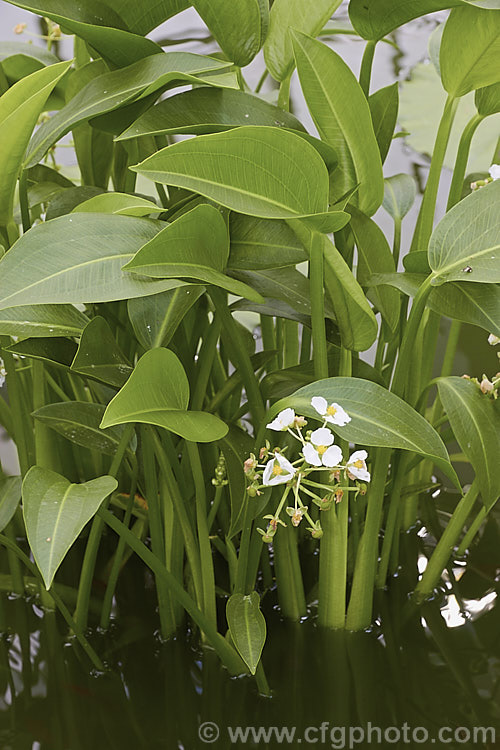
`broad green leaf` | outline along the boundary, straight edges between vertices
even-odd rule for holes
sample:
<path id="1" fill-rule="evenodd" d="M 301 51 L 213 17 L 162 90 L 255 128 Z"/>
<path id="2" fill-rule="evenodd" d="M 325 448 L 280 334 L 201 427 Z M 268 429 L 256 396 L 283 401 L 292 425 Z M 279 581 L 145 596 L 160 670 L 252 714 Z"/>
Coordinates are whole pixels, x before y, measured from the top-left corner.
<path id="1" fill-rule="evenodd" d="M 162 348 L 157 348 L 149 351 L 140 359 L 128 381 L 108 405 L 101 424 L 102 428 L 132 422 L 137 422 L 157 425 L 194 442 L 210 442 L 221 439 L 228 431 L 227 425 L 214 415 L 204 412 L 187 410 L 189 398 L 189 386 L 186 374 L 178 358 L 172 351 Z"/>
<path id="2" fill-rule="evenodd" d="M 342 2 L 339 0 L 317 0 L 313 3 L 305 3 L 301 0 L 275 0 L 271 10 L 269 32 L 264 47 L 264 55 L 267 67 L 274 78 L 279 81 L 284 80 L 292 72 L 294 65 L 294 56 L 290 35 L 290 29 L 296 29 L 314 37 L 318 34 Z"/>
<path id="3" fill-rule="evenodd" d="M 33 417 L 77 445 L 97 451 L 106 455 L 114 456 L 117 449 L 125 428 L 121 426 L 113 427 L 103 430 L 99 426 L 105 411 L 105 406 L 96 403 L 72 401 L 66 401 L 49 404 L 33 412 Z"/>
<path id="4" fill-rule="evenodd" d="M 310 315 L 298 312 L 295 306 L 284 301 L 280 300 L 266 298 L 264 302 L 260 304 L 249 302 L 246 300 L 240 300 L 231 304 L 230 309 L 233 311 L 247 311 L 256 313 L 259 315 L 265 315 L 295 321 L 311 329 L 312 323 Z M 331 342 L 338 345 L 340 341 L 337 327 L 333 319 L 325 317 L 326 337 L 327 341 Z M 332 309 L 331 315 L 335 315 Z"/>
<path id="5" fill-rule="evenodd" d="M 254 271 L 293 266 L 308 259 L 306 251 L 291 228 L 283 221 L 262 219 L 246 216 L 242 214 L 232 213 L 230 217 L 229 227 L 230 231 L 230 252 L 228 267 L 233 270 Z"/>
<path id="6" fill-rule="evenodd" d="M 179 286 L 180 282 L 163 280 L 159 281 L 140 279 L 121 271 L 122 267 L 137 251 L 157 233 L 160 224 L 149 220 L 131 217 L 81 213 L 64 216 L 36 226 L 20 238 L 0 261 L 0 309 L 19 305 L 36 304 L 99 302 L 131 298 L 156 293 Z"/>
<path id="7" fill-rule="evenodd" d="M 369 106 L 362 90 L 350 69 L 338 54 L 324 44 L 295 31 L 292 36 L 300 83 L 310 112 L 322 139 L 328 142 L 337 152 L 339 165 L 332 175 L 335 200 L 354 187 L 360 185 L 353 200 L 358 203 L 361 210 L 371 217 L 383 201 L 383 175 L 379 148 L 375 136 Z"/>
<path id="8" fill-rule="evenodd" d="M 226 608 L 226 616 L 232 640 L 236 648 L 252 674 L 255 674 L 266 638 L 266 621 L 260 610 L 260 598 L 258 593 L 254 591 L 247 595 L 236 593 L 229 598 Z"/>
<path id="9" fill-rule="evenodd" d="M 238 66 L 243 67 L 249 64 L 263 45 L 269 22 L 269 5 L 268 0 L 234 0 L 230 3 L 225 0 L 192 0 L 192 4 L 212 33 L 226 56 Z"/>
<path id="10" fill-rule="evenodd" d="M 88 521 L 93 517 L 107 496 L 117 488 L 117 480 L 110 476 L 103 476 L 81 484 L 72 484 L 64 477 L 50 470 L 34 465 L 25 476 L 22 487 L 23 511 L 28 540 L 36 563 L 42 575 L 46 588 L 50 589 L 55 574 L 67 553 Z"/>
<path id="11" fill-rule="evenodd" d="M 5 92 L 0 98 L 0 142 L 2 146 L 0 153 L 0 173 L 2 177 L 0 184 L 0 226 L 6 226 L 12 219 L 14 196 L 18 176 L 22 165 L 23 157 L 33 130 L 49 95 L 57 83 L 68 70 L 71 64 L 65 62 L 43 68 L 20 80 Z"/>
<path id="12" fill-rule="evenodd" d="M 27 337 L 78 336 L 89 321 L 86 315 L 70 305 L 45 305 L 29 305 L 7 308 L 0 310 L 0 335 Z"/>
<path id="13" fill-rule="evenodd" d="M 410 134 L 405 137 L 405 142 L 418 152 L 432 155 L 440 120 L 447 96 L 438 74 L 433 66 L 421 62 L 413 68 L 410 79 L 400 84 L 400 109 L 398 119 L 400 126 Z M 467 167 L 467 173 L 476 172 L 485 172 L 492 160 L 496 149 L 500 124 L 500 115 L 496 114 L 486 118 L 480 124 L 472 141 Z M 444 162 L 448 168 L 453 169 L 461 135 L 468 122 L 477 114 L 472 91 L 459 100 Z"/>
<path id="14" fill-rule="evenodd" d="M 378 327 L 377 321 L 360 285 L 342 256 L 332 243 L 327 237 L 323 237 L 323 242 L 325 281 L 325 287 L 340 333 L 343 346 L 354 351 L 364 351 L 372 345 L 376 338 Z M 307 229 L 294 222 L 293 227 L 299 238 L 305 246 L 309 246 L 310 240 Z"/>
<path id="15" fill-rule="evenodd" d="M 444 88 L 451 96 L 460 97 L 476 89 L 500 82 L 500 12 L 466 6 L 453 9 L 445 25 L 440 48 L 440 70 Z"/>
<path id="16" fill-rule="evenodd" d="M 416 185 L 415 181 L 410 175 L 404 174 L 397 174 L 384 180 L 385 187 L 383 207 L 396 222 L 401 222 L 411 208 L 416 198 Z"/>
<path id="17" fill-rule="evenodd" d="M 1 67 L 9 86 L 30 75 L 41 68 L 59 63 L 59 58 L 55 55 L 42 47 L 31 43 L 15 42 L 0 42 L 0 59 Z M 68 78 L 64 76 L 56 85 L 50 93 L 45 104 L 45 109 L 50 111 L 61 108 L 65 103 L 65 94 Z"/>
<path id="18" fill-rule="evenodd" d="M 152 213 L 159 213 L 161 209 L 154 203 L 139 196 L 122 193 L 112 192 L 97 195 L 79 204 L 73 210 L 73 212 L 99 213 L 123 215 L 141 217 L 150 215 Z"/>
<path id="19" fill-rule="evenodd" d="M 499 403 L 483 394 L 473 382 L 457 377 L 449 377 L 438 379 L 439 395 L 454 434 L 462 450 L 474 468 L 484 504 L 488 511 L 498 498 L 500 493 L 500 464 L 498 460 L 500 453 L 500 414 Z"/>
<path id="20" fill-rule="evenodd" d="M 370 285 L 370 277 L 376 272 L 394 272 L 395 268 L 393 256 L 384 234 L 375 222 L 356 209 L 352 208 L 350 226 L 353 233 L 358 251 L 358 270 L 357 277 L 360 284 L 365 287 Z M 372 288 L 370 298 L 391 330 L 395 332 L 399 324 L 400 302 L 398 293 L 392 289 L 383 289 Z"/>
<path id="21" fill-rule="evenodd" d="M 33 2 L 25 0 L 6 0 L 10 3 L 42 16 L 46 16 L 58 23 L 66 30 L 77 35 L 83 39 L 115 66 L 123 66 L 159 52 L 160 48 L 152 40 L 145 38 L 144 34 L 151 30 L 148 25 L 153 21 L 155 25 L 187 7 L 187 3 L 182 0 L 149 4 L 146 10 L 143 3 L 133 3 L 129 0 L 122 0 L 104 3 L 91 0 L 37 0 Z M 165 18 L 161 17 L 166 10 Z"/>
<path id="22" fill-rule="evenodd" d="M 234 89 L 215 88 L 202 86 L 170 97 L 150 108 L 116 139 L 120 141 L 143 136 L 165 134 L 208 134 L 231 129 L 239 126 L 254 125 L 284 127 L 294 130 L 304 130 L 303 126 L 296 117 L 252 94 Z"/>
<path id="23" fill-rule="evenodd" d="M 480 88 L 475 91 L 475 103 L 479 114 L 485 117 L 500 113 L 500 82 L 486 87 Z"/>
<path id="24" fill-rule="evenodd" d="M 46 364 L 67 370 L 69 370 L 77 349 L 77 344 L 71 339 L 59 337 L 52 338 L 28 338 L 12 345 L 6 349 L 18 356 L 41 361 Z"/>
<path id="25" fill-rule="evenodd" d="M 448 281 L 472 281 L 484 283 L 500 283 L 500 181 L 497 180 L 474 192 L 461 201 L 446 214 L 435 229 L 431 238 L 428 252 L 430 265 L 434 273 L 432 283 L 438 285 Z"/>
<path id="26" fill-rule="evenodd" d="M 42 159 L 47 150 L 66 133 L 79 123 L 86 121 L 161 91 L 175 83 L 188 82 L 199 83 L 204 80 L 204 75 L 226 69 L 229 63 L 211 58 L 186 52 L 170 52 L 151 55 L 124 68 L 100 75 L 89 83 L 57 113 L 38 129 L 30 144 L 26 158 L 26 166 L 32 166 Z"/>
<path id="27" fill-rule="evenodd" d="M 139 250 L 139 251 L 122 269 L 143 276 L 159 278 L 186 278 L 207 284 L 219 286 L 236 295 L 246 297 L 257 302 L 262 300 L 261 296 L 251 288 L 225 275 L 229 252 L 229 240 L 227 227 L 221 212 L 209 204 L 201 204 L 177 219 L 160 232 Z"/>
<path id="28" fill-rule="evenodd" d="M 299 413 L 311 418 L 319 419 L 318 415 L 310 403 L 313 396 L 323 396 L 329 403 L 338 402 L 352 419 L 345 427 L 330 426 L 343 439 L 362 445 L 404 449 L 432 459 L 459 488 L 459 481 L 451 464 L 445 447 L 440 437 L 428 421 L 401 399 L 376 383 L 356 378 L 337 377 L 318 381 L 302 388 L 289 397 L 280 401 L 273 405 L 268 415 L 269 419 L 286 407 L 292 407 Z"/>
<path id="29" fill-rule="evenodd" d="M 139 297 L 128 301 L 128 314 L 138 340 L 147 350 L 163 346 L 168 346 L 179 325 L 186 314 L 205 291 L 205 287 L 193 284 L 189 284 L 178 288 L 157 294 L 144 297 Z"/>
<path id="30" fill-rule="evenodd" d="M 328 207 L 329 176 L 323 161 L 315 149 L 297 135 L 280 129 L 255 126 L 248 126 L 218 134 L 204 135 L 168 146 L 133 168 L 138 173 L 156 181 L 195 191 L 235 211 L 263 218 L 296 218 L 326 212 Z"/>
<path id="31" fill-rule="evenodd" d="M 397 120 L 399 105 L 399 97 L 398 82 L 380 89 L 369 96 L 368 101 L 372 119 L 375 135 L 379 148 L 382 163 L 384 163 L 388 153 L 392 141 Z"/>
<path id="32" fill-rule="evenodd" d="M 431 272 L 428 260 L 428 253 L 425 251 L 414 251 L 408 254 L 403 257 L 403 266 L 409 273 L 424 274 L 424 276 L 428 276 Z"/>
<path id="33" fill-rule="evenodd" d="M 133 369 L 128 361 L 124 356 L 117 344 L 109 325 L 104 318 L 97 316 L 90 321 L 83 331 L 77 352 L 70 368 L 80 374 L 86 375 L 116 387 L 121 387 L 130 375 Z"/>
<path id="34" fill-rule="evenodd" d="M 11 476 L 3 479 L 0 483 L 0 533 L 4 530 L 11 520 L 15 513 L 21 499 L 21 494 L 22 478 L 19 476 Z"/>
<path id="35" fill-rule="evenodd" d="M 500 336 L 500 287 L 495 284 L 479 284 L 472 282 L 465 283 L 457 282 L 450 282 L 432 289 L 427 301 L 427 306 L 432 310 L 447 317 L 479 326 L 489 333 Z M 407 295 L 414 297 L 427 275 L 408 273 L 399 273 L 397 274 L 375 274 L 370 281 L 374 284 L 390 284 Z"/>
<path id="36" fill-rule="evenodd" d="M 70 213 L 80 204 L 91 198 L 104 193 L 104 188 L 89 185 L 82 185 L 80 186 L 70 187 L 61 191 L 50 197 L 46 213 L 46 221 L 50 221 Z"/>
<path id="37" fill-rule="evenodd" d="M 409 2 L 405 0 L 350 0 L 349 7 L 349 17 L 356 31 L 364 38 L 370 40 L 379 40 L 400 26 L 414 19 L 427 14 L 463 4 L 460 0 L 413 0 Z"/>

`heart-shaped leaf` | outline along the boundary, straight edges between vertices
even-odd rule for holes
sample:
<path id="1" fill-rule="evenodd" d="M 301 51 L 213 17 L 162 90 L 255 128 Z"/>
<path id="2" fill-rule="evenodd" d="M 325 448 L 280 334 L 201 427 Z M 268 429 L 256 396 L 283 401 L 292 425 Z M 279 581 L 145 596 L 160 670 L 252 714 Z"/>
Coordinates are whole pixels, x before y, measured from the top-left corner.
<path id="1" fill-rule="evenodd" d="M 15 513 L 21 499 L 21 494 L 22 478 L 18 476 L 4 478 L 0 483 L 0 533 L 4 530 L 11 520 Z"/>
<path id="2" fill-rule="evenodd" d="M 488 510 L 500 496 L 500 464 L 498 460 L 500 453 L 500 411 L 498 402 L 485 396 L 474 383 L 458 376 L 438 379 L 439 395 L 457 441 L 474 468 L 484 504 Z"/>
<path id="3" fill-rule="evenodd" d="M 186 374 L 178 358 L 172 351 L 162 348 L 157 348 L 149 351 L 140 359 L 128 381 L 108 405 L 101 423 L 102 428 L 125 423 L 137 422 L 157 425 L 173 432 L 193 442 L 211 442 L 222 438 L 228 431 L 227 425 L 214 415 L 204 412 L 187 410 L 189 398 L 189 386 Z"/>
<path id="4" fill-rule="evenodd" d="M 130 375 L 132 371 L 132 367 L 121 351 L 107 321 L 98 315 L 90 321 L 83 331 L 78 349 L 71 365 L 72 370 L 99 380 L 116 387 L 121 387 Z"/>
<path id="5" fill-rule="evenodd" d="M 228 4 L 226 0 L 193 0 L 192 4 L 212 33 L 227 57 L 240 67 L 244 67 L 250 63 L 262 46 L 267 33 L 269 21 L 269 5 L 268 0 L 235 0 Z"/>
<path id="6" fill-rule="evenodd" d="M 171 145 L 154 154 L 132 169 L 152 180 L 195 191 L 235 211 L 263 218 L 295 218 L 326 212 L 328 207 L 329 177 L 324 163 L 316 150 L 297 135 L 277 128 L 250 126 L 235 129 L 227 132 L 201 136 Z"/>
<path id="7" fill-rule="evenodd" d="M 270 421 L 279 411 L 292 406 L 297 412 L 305 416 L 320 419 L 310 402 L 313 396 L 322 396 L 330 403 L 335 402 L 340 404 L 352 419 L 345 427 L 330 426 L 343 439 L 363 445 L 404 449 L 431 458 L 459 488 L 460 484 L 453 468 L 450 463 L 447 451 L 440 437 L 428 421 L 401 399 L 376 383 L 356 378 L 334 377 L 313 383 L 300 389 L 290 396 L 273 405 L 268 415 Z"/>
<path id="8" fill-rule="evenodd" d="M 428 253 L 430 265 L 434 273 L 432 283 L 438 285 L 448 281 L 472 281 L 484 283 L 500 283 L 500 213 L 498 209 L 500 198 L 500 179 L 474 192 L 461 201 L 446 214 L 435 229 L 431 237 Z"/>
<path id="9" fill-rule="evenodd" d="M 200 282 L 219 286 L 236 295 L 246 297 L 257 302 L 262 301 L 262 297 L 250 287 L 225 275 L 224 270 L 227 265 L 229 253 L 229 240 L 227 227 L 221 212 L 209 204 L 200 204 L 174 221 L 140 249 L 137 254 L 122 269 L 143 276 L 159 278 L 188 278 Z"/>
<path id="10" fill-rule="evenodd" d="M 29 545 L 42 576 L 47 589 L 51 586 L 55 574 L 67 553 L 88 521 L 93 517 L 107 496 L 117 488 L 117 480 L 110 476 L 102 476 L 82 484 L 72 484 L 64 477 L 50 470 L 34 465 L 25 476 L 22 487 L 23 511 Z"/>
<path id="11" fill-rule="evenodd" d="M 125 299 L 156 293 L 183 285 L 178 281 L 141 279 L 121 271 L 122 267 L 141 247 L 155 236 L 162 224 L 150 220 L 123 216 L 81 213 L 65 216 L 37 225 L 19 239 L 0 261 L 0 309 L 19 305 L 38 304 L 97 302 Z"/>
<path id="12" fill-rule="evenodd" d="M 193 284 L 189 284 L 176 289 L 145 297 L 140 297 L 129 300 L 127 305 L 129 317 L 139 342 L 147 349 L 151 349 L 168 345 L 171 339 L 185 315 L 205 291 L 205 287 Z"/>
<path id="13" fill-rule="evenodd" d="M 266 621 L 260 610 L 260 598 L 257 592 L 253 591 L 250 595 L 235 593 L 229 598 L 226 608 L 226 616 L 232 640 L 236 648 L 252 674 L 255 674 L 266 638 Z"/>
<path id="14" fill-rule="evenodd" d="M 339 164 L 332 176 L 333 200 L 339 200 L 345 192 L 360 185 L 351 202 L 357 202 L 364 213 L 371 217 L 383 201 L 383 174 L 379 148 L 375 137 L 369 105 L 359 84 L 350 69 L 340 56 L 324 44 L 298 32 L 293 32 L 292 36 L 300 83 L 310 112 L 322 139 L 335 148 L 339 158 Z"/>
<path id="15" fill-rule="evenodd" d="M 25 305 L 0 310 L 0 335 L 14 335 L 20 337 L 43 337 L 79 336 L 89 321 L 86 315 L 70 305 L 45 305 Z"/>

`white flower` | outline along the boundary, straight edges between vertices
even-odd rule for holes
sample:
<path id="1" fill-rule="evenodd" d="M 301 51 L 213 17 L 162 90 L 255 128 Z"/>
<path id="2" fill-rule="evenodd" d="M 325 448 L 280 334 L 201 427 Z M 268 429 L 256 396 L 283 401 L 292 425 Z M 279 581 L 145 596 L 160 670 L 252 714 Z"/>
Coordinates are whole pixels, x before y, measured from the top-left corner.
<path id="1" fill-rule="evenodd" d="M 273 459 L 267 463 L 263 473 L 263 485 L 270 486 L 286 483 L 292 479 L 295 474 L 296 469 L 282 454 L 276 453 Z"/>
<path id="2" fill-rule="evenodd" d="M 0 357 L 0 388 L 4 385 L 6 378 L 7 373 L 5 367 L 3 360 Z"/>
<path id="3" fill-rule="evenodd" d="M 291 408 L 287 408 L 279 413 L 275 419 L 271 422 L 266 425 L 267 428 L 276 431 L 286 431 L 294 426 L 295 420 L 295 411 Z"/>
<path id="4" fill-rule="evenodd" d="M 311 404 L 313 407 L 322 417 L 326 422 L 334 424 L 338 426 L 344 426 L 351 421 L 351 418 L 340 405 L 334 402 L 329 405 L 324 397 L 312 397 Z"/>
<path id="5" fill-rule="evenodd" d="M 492 346 L 496 346 L 496 345 L 500 344 L 500 337 L 499 337 L 494 334 L 490 334 L 488 338 L 488 343 Z"/>
<path id="6" fill-rule="evenodd" d="M 500 165 L 494 164 L 489 168 L 489 173 L 491 178 L 494 180 L 500 179 Z"/>
<path id="7" fill-rule="evenodd" d="M 303 454 L 306 461 L 313 466 L 320 466 L 333 467 L 339 465 L 342 461 L 342 453 L 340 447 L 333 445 L 334 439 L 333 433 L 327 428 L 320 428 L 311 433 L 311 442 L 304 444 Z"/>
<path id="8" fill-rule="evenodd" d="M 355 451 L 350 457 L 347 463 L 347 473 L 351 479 L 358 479 L 365 482 L 370 482 L 371 477 L 369 472 L 367 471 L 366 460 L 368 456 L 367 452 L 364 449 L 359 451 Z"/>

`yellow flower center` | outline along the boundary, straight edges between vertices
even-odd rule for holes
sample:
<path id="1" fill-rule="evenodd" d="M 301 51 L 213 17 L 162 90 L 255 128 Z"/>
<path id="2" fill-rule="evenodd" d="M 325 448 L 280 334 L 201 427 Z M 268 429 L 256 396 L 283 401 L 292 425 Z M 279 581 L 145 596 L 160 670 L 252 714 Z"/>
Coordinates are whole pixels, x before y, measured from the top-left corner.
<path id="1" fill-rule="evenodd" d="M 332 405 L 331 405 L 327 408 L 326 412 L 328 415 L 334 417 L 337 411 L 337 409 Z"/>
<path id="2" fill-rule="evenodd" d="M 272 473 L 274 476 L 278 476 L 284 473 L 284 471 L 282 468 L 279 464 L 280 463 L 275 463 L 273 467 L 273 469 Z"/>
<path id="3" fill-rule="evenodd" d="M 360 469 L 364 468 L 364 463 L 362 460 L 358 459 L 352 465 L 358 469 Z"/>
<path id="4" fill-rule="evenodd" d="M 321 445 L 320 446 L 316 446 L 316 449 L 319 455 L 322 456 L 326 451 L 328 447 L 329 446 Z"/>

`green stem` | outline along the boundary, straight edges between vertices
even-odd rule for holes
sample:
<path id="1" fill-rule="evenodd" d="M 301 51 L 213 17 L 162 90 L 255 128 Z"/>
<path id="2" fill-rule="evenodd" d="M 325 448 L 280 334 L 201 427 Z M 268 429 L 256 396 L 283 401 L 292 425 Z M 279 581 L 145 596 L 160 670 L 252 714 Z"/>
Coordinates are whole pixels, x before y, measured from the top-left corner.
<path id="1" fill-rule="evenodd" d="M 207 507 L 205 483 L 201 461 L 197 444 L 186 440 L 186 445 L 195 486 L 196 512 L 199 550 L 203 592 L 203 612 L 216 629 L 216 615 L 215 582 L 212 553 L 207 522 Z"/>
<path id="2" fill-rule="evenodd" d="M 391 453 L 390 449 L 383 448 L 377 450 L 375 460 L 375 469 L 370 487 L 365 526 L 360 542 L 356 560 L 351 595 L 348 608 L 346 623 L 347 629 L 356 631 L 365 629 L 370 626 L 372 618 L 374 585 L 375 581 L 379 534 L 382 520 L 384 493 Z"/>
<path id="3" fill-rule="evenodd" d="M 278 98 L 278 107 L 285 111 L 289 111 L 290 97 L 290 93 L 291 73 L 280 83 Z"/>
<path id="4" fill-rule="evenodd" d="M 360 85 L 367 99 L 369 94 L 369 93 L 373 61 L 377 41 L 369 40 L 366 44 L 363 55 L 361 64 L 359 80 Z"/>
<path id="5" fill-rule="evenodd" d="M 451 209 L 460 200 L 467 167 L 472 139 L 478 127 L 485 117 L 476 113 L 467 124 L 462 133 L 457 153 L 448 200 L 447 211 Z"/>
<path id="6" fill-rule="evenodd" d="M 311 233 L 310 255 L 310 286 L 313 350 L 314 370 L 315 378 L 319 380 L 328 377 L 328 365 L 326 331 L 324 309 L 324 265 L 323 238 L 321 234 L 315 232 Z"/>
<path id="7" fill-rule="evenodd" d="M 297 535 L 292 528 L 279 529 L 273 541 L 274 555 L 274 562 L 278 593 L 280 608 L 283 615 L 292 620 L 297 621 L 307 613 L 299 555 L 297 545 Z"/>
<path id="8" fill-rule="evenodd" d="M 27 172 L 24 168 L 21 172 L 19 179 L 19 199 L 23 231 L 25 234 L 31 227 L 31 219 L 30 215 L 27 185 Z"/>
<path id="9" fill-rule="evenodd" d="M 432 233 L 435 210 L 441 173 L 452 127 L 459 99 L 448 95 L 443 112 L 437 134 L 427 182 L 412 243 L 411 250 L 426 250 Z"/>
<path id="10" fill-rule="evenodd" d="M 401 500 L 401 492 L 404 482 L 407 477 L 406 469 L 410 456 L 409 452 L 406 452 L 400 456 L 400 460 L 397 468 L 392 490 L 389 503 L 389 509 L 386 522 L 381 557 L 376 582 L 377 588 L 384 588 L 386 582 L 387 574 L 391 557 L 391 552 L 394 548 L 395 534 L 398 524 L 399 515 Z"/>
<path id="11" fill-rule="evenodd" d="M 245 491 L 245 504 L 244 518 L 239 550 L 234 589 L 234 593 L 247 594 L 246 586 L 248 565 L 252 525 L 253 521 L 250 506 L 249 497 Z"/>
<path id="12" fill-rule="evenodd" d="M 221 322 L 219 316 L 215 316 L 214 320 L 210 326 L 201 346 L 195 372 L 195 384 L 191 401 L 191 410 L 202 410 L 205 396 L 217 349 L 217 343 L 221 329 Z"/>
<path id="13" fill-rule="evenodd" d="M 168 588 L 206 636 L 223 663 L 233 675 L 245 673 L 248 671 L 236 651 L 217 631 L 211 622 L 197 606 L 193 600 L 177 580 L 148 548 L 134 536 L 131 531 L 107 510 L 102 508 L 97 512 L 100 516 L 119 536 L 123 537 L 130 547 Z"/>
<path id="14" fill-rule="evenodd" d="M 458 504 L 445 530 L 433 552 L 423 575 L 416 588 L 413 595 L 415 602 L 419 603 L 430 597 L 438 583 L 443 571 L 446 567 L 454 548 L 475 503 L 479 490 L 477 479 L 475 479 L 468 491 Z"/>
<path id="15" fill-rule="evenodd" d="M 465 555 L 467 551 L 470 547 L 475 537 L 488 515 L 486 508 L 482 506 L 463 538 L 457 550 L 457 557 L 461 557 Z"/>
<path id="16" fill-rule="evenodd" d="M 401 219 L 395 219 L 394 222 L 393 252 L 393 256 L 395 265 L 395 269 L 397 272 L 398 268 L 400 255 L 401 245 L 402 223 Z"/>
<path id="17" fill-rule="evenodd" d="M 85 552 L 80 578 L 77 601 L 74 617 L 78 629 L 82 632 L 87 628 L 89 604 L 92 584 L 99 547 L 104 526 L 104 522 L 100 516 L 94 516 Z M 134 425 L 129 423 L 124 430 L 108 473 L 111 477 L 116 477 L 128 445 L 134 431 Z"/>

